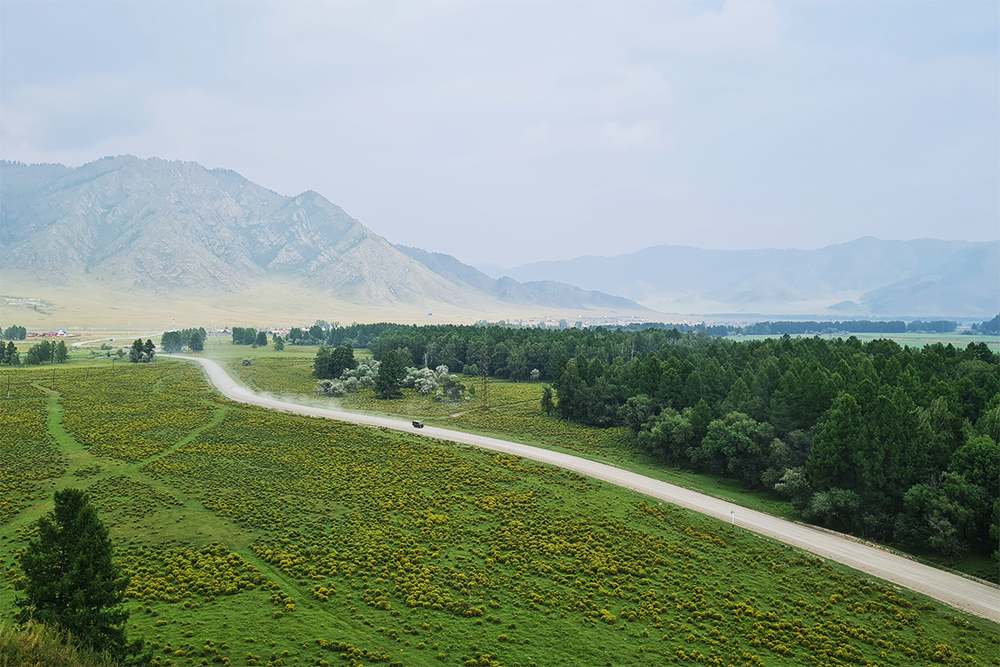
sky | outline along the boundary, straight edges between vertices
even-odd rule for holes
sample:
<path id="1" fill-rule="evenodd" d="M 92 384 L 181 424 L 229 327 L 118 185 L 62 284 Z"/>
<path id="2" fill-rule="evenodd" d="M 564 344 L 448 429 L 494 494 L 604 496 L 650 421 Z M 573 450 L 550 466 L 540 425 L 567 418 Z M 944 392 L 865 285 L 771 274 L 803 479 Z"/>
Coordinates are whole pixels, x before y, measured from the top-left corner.
<path id="1" fill-rule="evenodd" d="M 0 1 L 0 158 L 77 166 L 108 155 L 152 156 L 232 169 L 254 182 L 288 196 L 314 189 L 389 241 L 451 254 L 468 263 L 509 267 L 532 261 L 625 253 L 661 243 L 723 249 L 816 248 L 870 235 L 885 239 L 940 238 L 980 241 L 1000 238 L 1000 4 L 992 1 L 788 2 L 729 0 L 722 2 L 520 2 L 23 2 Z"/>

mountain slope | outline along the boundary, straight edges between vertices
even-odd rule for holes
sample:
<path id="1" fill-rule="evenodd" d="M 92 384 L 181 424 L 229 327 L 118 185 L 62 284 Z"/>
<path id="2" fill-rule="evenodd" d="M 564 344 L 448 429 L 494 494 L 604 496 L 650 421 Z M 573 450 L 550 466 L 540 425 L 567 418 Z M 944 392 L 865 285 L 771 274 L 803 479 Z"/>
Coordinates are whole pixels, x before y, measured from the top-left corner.
<path id="1" fill-rule="evenodd" d="M 583 288 L 619 294 L 663 312 L 807 314 L 829 314 L 863 316 L 987 316 L 1000 308 L 1000 242 L 975 243 L 926 239 L 907 241 L 884 241 L 868 237 L 815 250 L 777 250 L 725 251 L 661 245 L 618 257 L 581 257 L 570 261 L 533 263 L 508 270 L 509 275 L 521 281 L 549 279 L 576 284 Z"/>
<path id="2" fill-rule="evenodd" d="M 242 292 L 258 281 L 274 277 L 296 278 L 306 287 L 350 302 L 374 304 L 432 301 L 469 306 L 477 301 L 470 289 L 460 289 L 411 259 L 314 191 L 288 198 L 254 184 L 229 170 L 209 170 L 195 164 L 125 156 L 105 159 L 74 169 L 45 165 L 26 165 L 4 162 L 2 168 L 0 243 L 0 270 L 13 277 L 52 284 L 91 279 L 115 283 L 166 296 L 196 291 Z"/>
<path id="3" fill-rule="evenodd" d="M 553 281 L 536 281 L 523 284 L 506 276 L 495 280 L 471 266 L 464 264 L 453 256 L 400 245 L 395 245 L 397 249 L 456 285 L 466 285 L 495 296 L 505 303 L 532 304 L 563 308 L 590 310 L 595 309 L 613 309 L 640 312 L 648 309 L 630 300 L 596 291 L 583 290 L 570 284 Z"/>

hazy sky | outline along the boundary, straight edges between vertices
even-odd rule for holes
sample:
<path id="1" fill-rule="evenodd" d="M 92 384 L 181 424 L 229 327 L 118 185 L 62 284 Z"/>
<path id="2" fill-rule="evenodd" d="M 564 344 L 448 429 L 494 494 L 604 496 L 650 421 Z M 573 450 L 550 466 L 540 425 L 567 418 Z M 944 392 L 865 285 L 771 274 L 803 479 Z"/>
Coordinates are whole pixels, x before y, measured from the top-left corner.
<path id="1" fill-rule="evenodd" d="M 314 189 L 388 240 L 455 255 L 467 262 L 512 265 L 534 260 L 626 252 L 657 244 L 684 244 L 710 248 L 817 247 L 861 237 L 993 240 L 1000 234 L 1000 3 L 987 2 L 500 2 L 62 3 L 0 2 L 0 154 L 5 159 L 78 165 L 114 153 L 195 161 L 209 167 L 226 167 L 284 195 Z"/>

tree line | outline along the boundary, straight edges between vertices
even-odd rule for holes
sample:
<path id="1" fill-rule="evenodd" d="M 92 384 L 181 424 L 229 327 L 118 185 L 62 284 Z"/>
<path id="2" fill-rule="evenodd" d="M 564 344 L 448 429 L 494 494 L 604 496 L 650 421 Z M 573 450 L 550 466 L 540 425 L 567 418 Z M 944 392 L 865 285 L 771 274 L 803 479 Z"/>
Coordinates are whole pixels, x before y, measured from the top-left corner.
<path id="1" fill-rule="evenodd" d="M 190 328 L 176 331 L 168 331 L 163 333 L 161 341 L 161 347 L 163 351 L 170 353 L 179 352 L 186 346 L 190 351 L 197 352 L 203 351 L 206 337 L 206 330 L 203 328 Z"/>
<path id="2" fill-rule="evenodd" d="M 543 399 L 543 406 L 566 419 L 597 426 L 628 425 L 645 453 L 669 464 L 735 477 L 745 488 L 765 490 L 789 498 L 806 519 L 871 538 L 933 548 L 951 558 L 971 548 L 991 553 L 996 547 L 1000 505 L 1000 447 L 996 444 L 1000 422 L 1000 358 L 983 343 L 971 343 L 964 349 L 937 344 L 914 350 L 887 340 L 870 341 L 781 338 L 738 343 L 716 339 L 701 347 L 678 345 L 628 360 L 572 358 L 554 383 L 556 401 Z"/>
<path id="3" fill-rule="evenodd" d="M 2 331 L 2 338 L 8 341 L 21 340 L 26 339 L 27 331 L 25 327 L 16 325 L 12 325 Z"/>
<path id="4" fill-rule="evenodd" d="M 256 347 L 265 347 L 267 344 L 267 334 L 265 330 L 258 331 L 257 329 L 250 327 L 233 327 L 232 332 L 232 343 L 235 345 L 250 345 Z"/>
<path id="5" fill-rule="evenodd" d="M 811 333 L 851 333 L 888 334 L 912 332 L 943 333 L 950 333 L 955 331 L 958 325 L 957 321 L 928 321 L 914 320 L 908 323 L 900 320 L 886 321 L 852 320 L 854 321 L 789 321 L 763 322 L 742 326 L 726 326 L 727 335 L 739 334 L 746 335 L 799 335 Z"/>
<path id="6" fill-rule="evenodd" d="M 19 351 L 11 340 L 5 347 L 0 343 L 0 365 L 13 366 L 23 364 L 33 366 L 48 362 L 53 363 L 65 363 L 69 355 L 69 351 L 65 341 L 61 340 L 57 342 L 45 340 L 31 346 L 22 360 Z"/>
<path id="7" fill-rule="evenodd" d="M 990 320 L 971 325 L 971 330 L 976 333 L 985 334 L 989 335 L 990 334 L 995 335 L 1000 334 L 1000 314 Z"/>

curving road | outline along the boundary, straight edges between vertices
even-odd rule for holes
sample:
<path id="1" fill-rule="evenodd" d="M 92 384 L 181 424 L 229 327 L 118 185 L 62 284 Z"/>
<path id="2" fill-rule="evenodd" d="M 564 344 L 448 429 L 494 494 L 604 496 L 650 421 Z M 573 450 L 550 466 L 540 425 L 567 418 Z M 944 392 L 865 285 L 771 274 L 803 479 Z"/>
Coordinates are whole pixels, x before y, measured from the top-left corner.
<path id="1" fill-rule="evenodd" d="M 233 401 L 298 414 L 397 430 L 512 454 L 563 468 L 699 512 L 726 522 L 734 521 L 741 527 L 794 546 L 928 596 L 991 621 L 1000 622 L 1000 588 L 937 569 L 860 542 L 841 534 L 786 520 L 619 468 L 570 455 L 494 438 L 429 426 L 416 431 L 409 421 L 300 405 L 258 395 L 236 383 L 217 362 L 205 359 L 176 355 L 172 357 L 194 361 L 203 365 L 210 380 L 222 394 Z"/>

